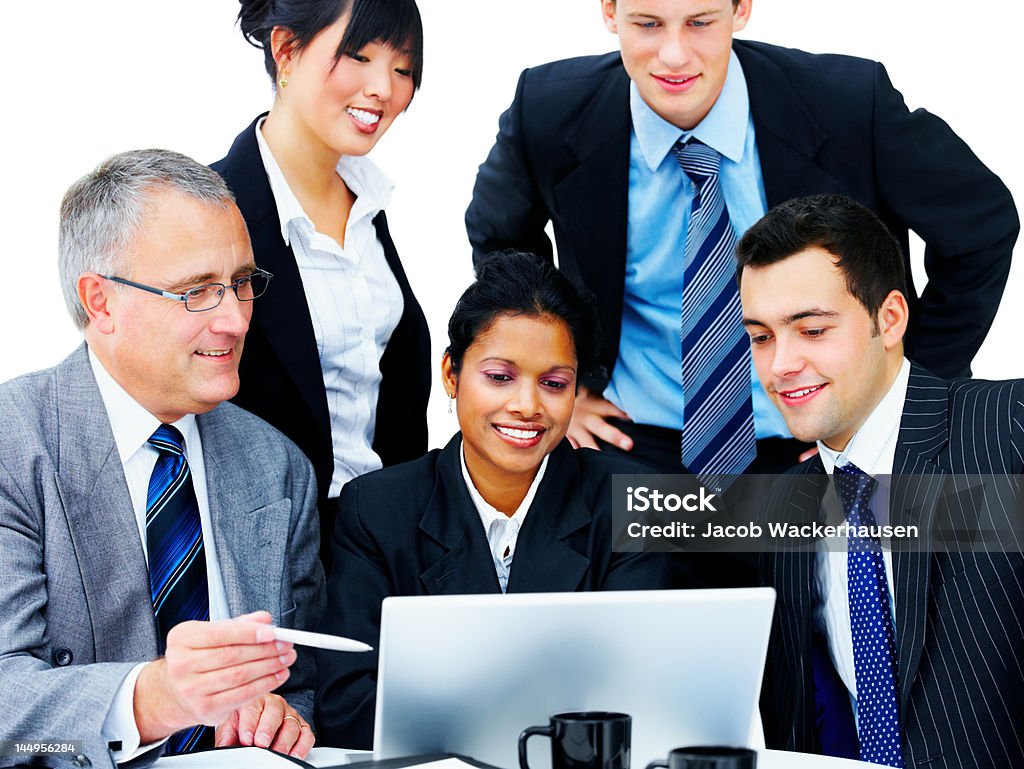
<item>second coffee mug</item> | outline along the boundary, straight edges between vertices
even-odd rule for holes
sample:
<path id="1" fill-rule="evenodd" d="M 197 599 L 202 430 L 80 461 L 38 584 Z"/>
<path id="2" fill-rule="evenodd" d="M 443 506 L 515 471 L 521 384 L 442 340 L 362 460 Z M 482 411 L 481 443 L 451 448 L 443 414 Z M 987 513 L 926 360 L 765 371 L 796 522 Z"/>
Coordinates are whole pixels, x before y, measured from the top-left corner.
<path id="1" fill-rule="evenodd" d="M 672 749 L 667 760 L 659 760 L 649 763 L 646 769 L 756 769 L 756 751 L 746 748 L 719 746 L 697 746 Z"/>
<path id="2" fill-rule="evenodd" d="M 552 769 L 630 769 L 630 740 L 631 718 L 628 714 L 596 711 L 563 713 L 551 716 L 549 726 L 532 726 L 524 730 L 519 737 L 518 745 L 520 769 L 529 769 L 527 758 L 527 740 L 532 736 L 548 736 L 551 740 Z"/>

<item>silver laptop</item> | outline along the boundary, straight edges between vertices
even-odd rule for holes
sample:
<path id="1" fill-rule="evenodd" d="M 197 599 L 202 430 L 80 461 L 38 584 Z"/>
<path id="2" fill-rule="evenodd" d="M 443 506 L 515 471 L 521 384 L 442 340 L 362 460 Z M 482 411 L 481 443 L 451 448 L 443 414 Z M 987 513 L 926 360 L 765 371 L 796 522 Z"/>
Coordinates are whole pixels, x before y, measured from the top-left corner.
<path id="1" fill-rule="evenodd" d="M 517 767 L 517 735 L 529 725 L 546 725 L 550 714 L 569 711 L 596 710 L 625 712 L 632 716 L 632 768 L 638 769 L 675 747 L 690 744 L 750 744 L 776 595 L 771 588 L 694 590 L 411 597 L 391 597 L 383 601 L 374 744 L 375 759 L 451 751 L 506 769 Z M 550 744 L 541 737 L 530 741 L 530 769 L 550 767 Z"/>

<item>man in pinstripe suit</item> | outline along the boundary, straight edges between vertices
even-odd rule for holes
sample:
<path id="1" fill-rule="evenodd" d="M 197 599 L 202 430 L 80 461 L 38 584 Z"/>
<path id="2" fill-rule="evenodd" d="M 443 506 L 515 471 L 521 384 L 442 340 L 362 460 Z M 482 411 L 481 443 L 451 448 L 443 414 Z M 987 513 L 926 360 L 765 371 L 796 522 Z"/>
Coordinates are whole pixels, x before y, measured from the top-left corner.
<path id="1" fill-rule="evenodd" d="M 866 209 L 842 196 L 815 196 L 781 204 L 747 232 L 737 248 L 744 322 L 751 339 L 754 363 L 763 386 L 798 439 L 817 442 L 820 454 L 793 470 L 807 481 L 795 486 L 778 483 L 766 514 L 813 520 L 828 512 L 825 478 L 850 473 L 851 464 L 875 479 L 869 505 L 877 516 L 913 508 L 923 522 L 963 512 L 971 505 L 942 496 L 942 488 L 954 475 L 1003 476 L 1011 492 L 985 498 L 986 507 L 1004 510 L 1020 526 L 1019 478 L 1024 468 L 1024 381 L 941 380 L 903 358 L 903 338 L 908 319 L 904 269 L 898 247 L 882 223 Z M 888 595 L 893 711 L 898 734 L 892 765 L 939 767 L 1022 767 L 1024 758 L 1024 561 L 1017 543 L 1012 552 L 913 552 L 899 545 L 883 549 L 885 579 L 877 579 Z M 857 681 L 878 674 L 883 663 L 857 656 L 851 612 L 852 556 L 848 564 L 844 541 L 843 552 L 767 553 L 762 560 L 763 576 L 779 593 L 762 704 L 768 747 L 864 758 L 868 695 L 865 689 L 858 709 Z"/>

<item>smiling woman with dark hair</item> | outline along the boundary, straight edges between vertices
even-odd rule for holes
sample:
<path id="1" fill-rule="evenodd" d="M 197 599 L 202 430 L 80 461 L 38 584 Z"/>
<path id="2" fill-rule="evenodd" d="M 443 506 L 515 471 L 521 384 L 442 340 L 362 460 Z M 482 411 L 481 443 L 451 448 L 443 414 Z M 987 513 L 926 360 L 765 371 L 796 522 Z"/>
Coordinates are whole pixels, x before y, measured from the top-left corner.
<path id="1" fill-rule="evenodd" d="M 235 402 L 279 428 L 307 454 L 316 469 L 322 534 L 325 544 L 333 523 L 333 502 L 345 483 L 358 475 L 422 455 L 427 447 L 426 405 L 429 393 L 429 340 L 426 322 L 392 242 L 383 210 L 390 200 L 392 184 L 365 156 L 409 104 L 421 80 L 423 52 L 422 27 L 415 0 L 242 0 L 238 23 L 247 40 L 264 51 L 265 66 L 276 86 L 273 106 L 238 135 L 226 157 L 213 165 L 231 186 L 248 228 L 257 265 L 274 275 L 274 285 L 253 317 L 240 370 L 242 384 Z M 320 551 L 326 567 L 330 565 L 327 544 Z"/>
<path id="2" fill-rule="evenodd" d="M 611 514 L 611 474 L 639 472 L 630 460 L 590 450 L 573 450 L 564 436 L 574 407 L 578 377 L 594 362 L 594 313 L 553 265 L 532 254 L 509 252 L 491 256 L 479 265 L 476 282 L 462 295 L 449 324 L 450 344 L 442 360 L 442 383 L 454 404 L 460 430 L 445 447 L 419 459 L 358 478 L 344 487 L 332 547 L 335 565 L 321 631 L 357 638 L 377 647 L 382 599 L 394 595 L 542 592 L 666 588 L 665 555 L 613 553 Z M 320 743 L 367 748 L 372 743 L 377 657 L 371 654 L 323 654 L 317 657 L 321 682 L 315 708 Z"/>

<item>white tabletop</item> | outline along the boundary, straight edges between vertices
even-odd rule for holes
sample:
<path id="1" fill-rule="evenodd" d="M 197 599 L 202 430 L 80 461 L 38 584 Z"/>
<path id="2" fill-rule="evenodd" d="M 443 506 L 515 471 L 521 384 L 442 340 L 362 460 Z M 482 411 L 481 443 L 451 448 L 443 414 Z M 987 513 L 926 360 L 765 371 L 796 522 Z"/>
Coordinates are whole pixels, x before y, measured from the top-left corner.
<path id="1" fill-rule="evenodd" d="M 864 769 L 868 767 L 878 769 L 877 765 L 862 762 L 817 755 L 774 750 L 758 750 L 758 769 Z M 369 751 L 350 751 L 334 748 L 319 747 L 313 749 L 306 761 L 316 766 L 331 766 L 359 760 L 369 755 Z"/>
<path id="2" fill-rule="evenodd" d="M 867 767 L 878 769 L 878 765 L 859 761 L 817 755 L 774 750 L 759 750 L 758 755 L 758 769 L 863 769 Z"/>
<path id="3" fill-rule="evenodd" d="M 864 769 L 868 767 L 878 769 L 877 765 L 816 755 L 772 750 L 758 750 L 758 769 Z M 214 752 L 162 758 L 156 762 L 155 769 L 222 769 L 238 765 L 238 759 L 229 753 Z M 317 747 L 311 751 L 306 761 L 314 766 L 321 767 L 335 766 L 367 758 L 371 755 L 369 751 L 346 750 L 326 747 Z M 251 769 L 254 763 L 250 759 L 244 763 Z M 287 762 L 282 762 L 281 766 L 287 769 Z"/>

